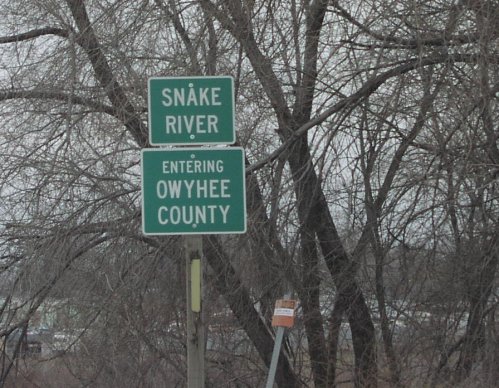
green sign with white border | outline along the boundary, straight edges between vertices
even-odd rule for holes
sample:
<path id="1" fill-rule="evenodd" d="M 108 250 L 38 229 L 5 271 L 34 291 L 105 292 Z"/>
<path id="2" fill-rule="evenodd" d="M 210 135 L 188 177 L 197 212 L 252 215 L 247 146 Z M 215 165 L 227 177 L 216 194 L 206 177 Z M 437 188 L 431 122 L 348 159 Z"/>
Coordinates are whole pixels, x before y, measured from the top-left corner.
<path id="1" fill-rule="evenodd" d="M 197 148 L 143 149 L 141 155 L 142 177 L 142 224 L 144 234 L 150 235 L 245 233 L 246 229 L 246 206 L 244 160 L 244 152 L 241 147 L 219 148 Z"/>
<path id="2" fill-rule="evenodd" d="M 149 140 L 152 145 L 197 145 L 220 144 L 233 144 L 235 140 L 234 93 L 233 78 L 229 76 L 212 76 L 208 77 L 151 77 L 148 82 L 149 134 Z"/>

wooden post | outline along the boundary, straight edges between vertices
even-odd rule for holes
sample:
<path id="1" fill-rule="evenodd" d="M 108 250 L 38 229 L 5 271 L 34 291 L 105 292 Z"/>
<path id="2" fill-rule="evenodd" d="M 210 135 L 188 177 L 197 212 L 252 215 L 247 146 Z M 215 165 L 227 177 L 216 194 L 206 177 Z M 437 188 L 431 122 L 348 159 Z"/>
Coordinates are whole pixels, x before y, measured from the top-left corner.
<path id="1" fill-rule="evenodd" d="M 184 236 L 184 243 L 186 266 L 186 284 L 187 306 L 187 384 L 188 388 L 204 388 L 205 384 L 204 373 L 204 348 L 205 344 L 204 335 L 204 326 L 202 312 L 202 238 L 201 235 Z"/>

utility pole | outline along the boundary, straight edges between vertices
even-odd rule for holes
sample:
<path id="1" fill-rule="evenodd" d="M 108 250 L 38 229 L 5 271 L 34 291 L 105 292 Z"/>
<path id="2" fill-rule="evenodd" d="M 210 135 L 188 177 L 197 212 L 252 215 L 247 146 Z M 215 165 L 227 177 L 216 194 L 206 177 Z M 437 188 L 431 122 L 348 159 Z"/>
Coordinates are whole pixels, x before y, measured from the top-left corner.
<path id="1" fill-rule="evenodd" d="M 205 334 L 205 329 L 203 320 L 202 307 L 202 237 L 201 235 L 193 235 L 191 236 L 184 236 L 184 244 L 186 268 L 186 284 L 187 306 L 187 384 L 188 388 L 204 388 L 205 384 L 204 358 Z"/>

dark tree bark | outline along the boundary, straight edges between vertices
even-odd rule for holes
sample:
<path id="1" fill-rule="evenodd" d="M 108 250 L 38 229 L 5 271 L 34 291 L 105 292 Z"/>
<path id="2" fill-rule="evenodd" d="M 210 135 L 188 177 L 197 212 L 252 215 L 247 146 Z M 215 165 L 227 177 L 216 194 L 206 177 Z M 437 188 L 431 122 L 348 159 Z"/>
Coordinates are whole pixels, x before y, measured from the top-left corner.
<path id="1" fill-rule="evenodd" d="M 204 238 L 203 250 L 208 263 L 214 272 L 216 280 L 214 284 L 220 294 L 223 295 L 233 312 L 241 326 L 245 331 L 257 350 L 261 358 L 267 366 L 270 366 L 274 342 L 274 340 L 269 329 L 254 307 L 250 298 L 249 294 L 244 286 L 241 282 L 236 272 L 230 263 L 230 259 L 224 252 L 221 245 L 216 236 L 208 236 Z M 290 387 L 300 387 L 299 381 L 294 373 L 292 368 L 284 351 L 281 351 L 276 372 L 276 381 L 279 387 L 285 388 Z"/>
<path id="2" fill-rule="evenodd" d="M 312 367 L 316 384 L 323 385 L 327 380 L 327 355 L 318 300 L 317 278 L 309 271 L 315 271 L 318 263 L 312 241 L 317 237 L 328 268 L 336 282 L 338 293 L 347 313 L 353 336 L 356 362 L 356 385 L 376 386 L 376 363 L 374 327 L 365 300 L 355 278 L 355 271 L 338 234 L 313 167 L 306 135 L 302 135 L 285 154 L 293 176 L 298 206 L 302 252 L 302 259 L 307 265 L 307 272 L 301 288 L 307 290 L 307 294 L 299 295 L 304 299 L 308 317 L 306 321 Z M 263 88 L 270 100 L 279 124 L 278 134 L 284 143 L 293 137 L 294 132 L 310 119 L 317 72 L 317 54 L 318 40 L 328 1 L 315 1 L 310 4 L 307 20 L 305 59 L 301 83 L 296 90 L 297 98 L 292 113 L 288 107 L 280 85 L 267 58 L 262 54 L 254 38 L 248 17 L 239 1 L 226 2 L 227 10 L 231 18 L 208 1 L 203 1 L 204 6 L 217 17 L 224 27 L 230 31 L 243 47 Z"/>

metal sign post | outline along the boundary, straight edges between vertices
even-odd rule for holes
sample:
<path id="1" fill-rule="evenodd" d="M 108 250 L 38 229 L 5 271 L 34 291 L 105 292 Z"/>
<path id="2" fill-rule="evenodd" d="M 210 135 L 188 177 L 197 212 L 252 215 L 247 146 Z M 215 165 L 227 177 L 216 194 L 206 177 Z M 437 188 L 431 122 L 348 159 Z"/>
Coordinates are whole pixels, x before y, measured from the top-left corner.
<path id="1" fill-rule="evenodd" d="M 283 338 L 285 329 L 293 326 L 296 306 L 296 300 L 288 299 L 291 294 L 286 294 L 284 298 L 276 301 L 272 322 L 272 326 L 277 327 L 277 331 L 275 340 L 269 372 L 266 384 L 266 388 L 272 388 L 274 384 L 275 376 Z"/>
<path id="2" fill-rule="evenodd" d="M 184 244 L 186 268 L 187 321 L 187 386 L 190 388 L 203 388 L 205 383 L 204 380 L 204 363 L 205 329 L 203 321 L 202 306 L 202 267 L 201 263 L 202 253 L 202 236 L 197 235 L 193 236 L 184 236 Z"/>
<path id="3" fill-rule="evenodd" d="M 186 269 L 187 321 L 187 388 L 204 388 L 204 355 L 205 337 L 202 306 L 202 234 L 241 233 L 246 232 L 246 205 L 244 159 L 244 150 L 238 147 L 225 148 L 197 148 L 143 149 L 141 155 L 142 177 L 142 232 L 147 235 L 184 235 L 184 244 Z M 182 145 L 231 144 L 235 142 L 234 88 L 232 76 L 212 77 L 150 77 L 148 84 L 148 102 L 149 138 L 150 144 L 163 146 Z"/>
<path id="4" fill-rule="evenodd" d="M 272 388 L 274 384 L 275 377 L 279 356 L 285 329 L 285 327 L 279 326 L 277 330 L 272 356 L 269 372 L 266 385 L 266 388 Z"/>

